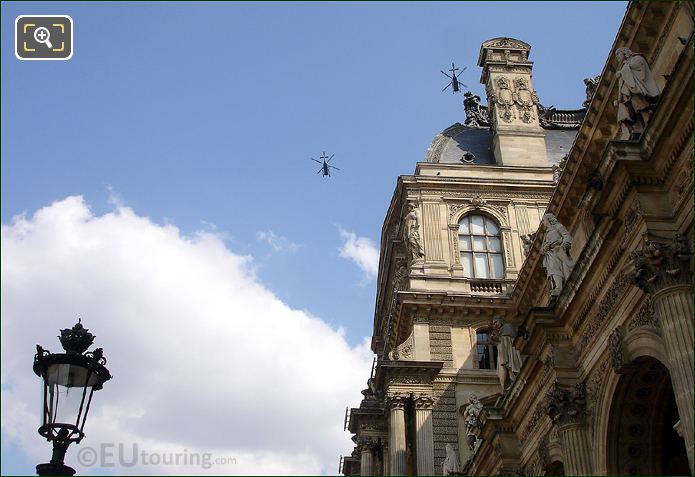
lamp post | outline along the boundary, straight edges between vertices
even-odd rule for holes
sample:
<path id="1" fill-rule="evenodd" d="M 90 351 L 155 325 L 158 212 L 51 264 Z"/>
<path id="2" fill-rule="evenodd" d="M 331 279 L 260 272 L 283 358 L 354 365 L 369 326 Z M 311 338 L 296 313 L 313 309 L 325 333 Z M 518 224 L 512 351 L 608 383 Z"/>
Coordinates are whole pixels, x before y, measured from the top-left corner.
<path id="1" fill-rule="evenodd" d="M 85 436 L 83 431 L 94 391 L 100 390 L 105 382 L 112 378 L 106 366 L 102 348 L 97 348 L 93 351 L 87 352 L 96 337 L 83 327 L 80 319 L 73 328 L 61 330 L 59 338 L 65 353 L 53 354 L 37 345 L 37 352 L 34 358 L 33 370 L 43 381 L 43 409 L 42 424 L 38 430 L 39 434 L 53 443 L 53 454 L 50 462 L 36 465 L 37 475 L 72 476 L 76 471 L 63 463 L 69 443 L 79 443 Z"/>

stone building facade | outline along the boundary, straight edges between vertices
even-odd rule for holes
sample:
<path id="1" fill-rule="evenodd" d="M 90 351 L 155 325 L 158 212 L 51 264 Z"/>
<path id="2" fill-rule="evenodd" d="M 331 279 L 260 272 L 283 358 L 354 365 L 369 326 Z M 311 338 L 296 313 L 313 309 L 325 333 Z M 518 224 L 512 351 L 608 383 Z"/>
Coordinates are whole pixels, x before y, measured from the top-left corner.
<path id="1" fill-rule="evenodd" d="M 488 106 L 468 92 L 465 97 L 466 122 L 449 127 L 436 137 L 412 176 L 400 176 L 383 225 L 372 346 L 377 357 L 360 406 L 350 410 L 345 422 L 356 445 L 351 455 L 340 458 L 344 475 L 676 475 L 693 473 L 693 308 L 691 244 L 693 240 L 693 4 L 688 2 L 630 4 L 600 78 L 586 79 L 587 99 L 582 109 L 564 111 L 543 107 L 533 87 L 529 45 L 517 39 L 497 38 L 482 43 L 479 60 Z"/>

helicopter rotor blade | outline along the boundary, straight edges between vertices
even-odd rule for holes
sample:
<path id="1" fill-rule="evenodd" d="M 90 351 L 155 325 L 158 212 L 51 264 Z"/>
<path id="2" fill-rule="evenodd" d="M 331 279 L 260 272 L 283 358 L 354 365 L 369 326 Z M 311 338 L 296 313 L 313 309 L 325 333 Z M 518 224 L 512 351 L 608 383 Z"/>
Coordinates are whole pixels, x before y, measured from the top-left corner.
<path id="1" fill-rule="evenodd" d="M 448 78 L 451 78 L 451 76 L 443 71 L 441 69 L 440 72 Z"/>
<path id="2" fill-rule="evenodd" d="M 449 88 L 449 86 L 451 86 L 453 82 L 451 82 L 445 86 L 442 90 L 442 92 L 443 92 Z"/>
<path id="3" fill-rule="evenodd" d="M 323 171 L 323 167 L 321 168 L 317 171 L 317 174 L 321 173 Z"/>
<path id="4" fill-rule="evenodd" d="M 331 161 L 331 160 L 334 156 L 336 154 L 332 154 L 328 160 L 326 161 L 327 163 Z"/>
<path id="5" fill-rule="evenodd" d="M 469 87 L 465 84 L 461 82 L 458 83 L 465 88 L 467 88 Z"/>
<path id="6" fill-rule="evenodd" d="M 339 168 L 331 165 L 327 166 L 331 169 L 341 170 Z"/>
<path id="7" fill-rule="evenodd" d="M 465 67 L 456 75 L 457 77 L 461 75 L 467 68 L 467 66 Z"/>
<path id="8" fill-rule="evenodd" d="M 322 164 L 320 160 L 319 162 L 317 159 L 312 158 L 310 159 L 320 164 Z"/>

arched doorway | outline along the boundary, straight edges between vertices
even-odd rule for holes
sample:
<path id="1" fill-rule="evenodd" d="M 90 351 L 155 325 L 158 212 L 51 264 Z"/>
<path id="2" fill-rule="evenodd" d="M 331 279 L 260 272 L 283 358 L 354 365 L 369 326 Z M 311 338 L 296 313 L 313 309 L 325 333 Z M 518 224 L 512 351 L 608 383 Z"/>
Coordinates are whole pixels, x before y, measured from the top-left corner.
<path id="1" fill-rule="evenodd" d="M 666 367 L 656 359 L 649 357 L 640 357 L 624 368 L 620 380 L 617 384 L 611 405 L 607 445 L 608 471 L 609 475 L 686 475 L 690 473 L 684 441 L 672 427 L 678 422 L 678 415 L 669 373 Z"/>

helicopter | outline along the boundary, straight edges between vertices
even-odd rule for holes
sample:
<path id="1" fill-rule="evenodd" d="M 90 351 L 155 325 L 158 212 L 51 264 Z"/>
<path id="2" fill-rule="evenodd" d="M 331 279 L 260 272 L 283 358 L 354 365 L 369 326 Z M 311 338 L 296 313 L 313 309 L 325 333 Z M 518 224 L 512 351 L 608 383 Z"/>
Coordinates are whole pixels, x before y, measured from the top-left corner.
<path id="1" fill-rule="evenodd" d="M 454 63 L 452 61 L 452 68 L 447 71 L 451 71 L 451 75 L 448 74 L 441 70 L 439 71 L 446 76 L 451 80 L 442 90 L 442 92 L 451 86 L 452 88 L 452 94 L 460 92 L 460 86 L 467 88 L 468 86 L 458 80 L 458 78 L 468 67 L 464 67 L 457 75 L 456 71 L 460 69 L 455 67 Z"/>
<path id="2" fill-rule="evenodd" d="M 330 171 L 331 169 L 340 170 L 340 169 L 334 166 L 329 164 L 329 163 L 335 154 L 332 154 L 329 158 L 324 151 L 322 155 L 318 158 L 322 160 L 320 161 L 314 158 L 310 159 L 320 164 L 321 164 L 321 168 L 317 172 L 317 174 L 321 172 L 323 177 L 329 176 L 327 177 L 331 177 Z"/>

